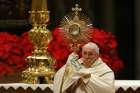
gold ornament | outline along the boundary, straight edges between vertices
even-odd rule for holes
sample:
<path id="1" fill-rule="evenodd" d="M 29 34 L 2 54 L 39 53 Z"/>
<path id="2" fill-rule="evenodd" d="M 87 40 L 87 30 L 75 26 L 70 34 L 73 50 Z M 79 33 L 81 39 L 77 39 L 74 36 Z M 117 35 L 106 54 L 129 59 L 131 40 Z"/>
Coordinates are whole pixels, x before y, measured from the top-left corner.
<path id="1" fill-rule="evenodd" d="M 80 13 L 82 10 L 83 9 L 78 7 L 80 6 L 77 4 L 76 3 L 75 8 L 72 8 L 72 11 L 74 11 L 70 14 L 64 17 L 61 22 L 60 26 L 64 34 L 62 37 L 70 42 L 71 46 L 73 49 L 74 50 L 75 50 L 74 48 L 79 46 L 77 45 L 79 44 L 83 44 L 90 41 L 91 37 L 91 33 L 92 32 L 88 31 L 91 27 L 92 29 L 92 25 L 91 23 L 87 17 Z"/>
<path id="2" fill-rule="evenodd" d="M 32 11 L 29 11 L 30 15 L 30 19 L 33 25 L 33 27 L 29 32 L 29 37 L 32 42 L 34 46 L 32 53 L 32 55 L 26 58 L 27 64 L 28 64 L 28 68 L 24 71 L 22 73 L 23 82 L 26 83 L 34 83 L 32 84 L 41 83 L 52 83 L 55 72 L 53 68 L 53 65 L 55 61 L 47 51 L 47 46 L 50 41 L 52 37 L 50 36 L 52 36 L 50 32 L 46 27 L 49 20 L 49 11 L 47 11 L 47 0 L 32 0 Z"/>

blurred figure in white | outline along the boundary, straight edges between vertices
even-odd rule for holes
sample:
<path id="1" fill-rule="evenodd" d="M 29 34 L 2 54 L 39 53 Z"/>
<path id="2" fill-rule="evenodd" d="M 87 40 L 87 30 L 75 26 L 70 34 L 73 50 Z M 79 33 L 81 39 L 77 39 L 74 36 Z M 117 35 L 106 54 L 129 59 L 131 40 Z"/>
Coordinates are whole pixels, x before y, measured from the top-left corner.
<path id="1" fill-rule="evenodd" d="M 55 74 L 54 83 L 54 93 L 115 93 L 114 80 L 114 74 L 112 70 L 105 64 L 99 56 L 99 48 L 95 43 L 91 42 L 90 42 L 86 44 L 82 47 L 82 57 L 79 59 L 77 52 L 75 51 L 69 55 L 67 62 L 63 67 L 59 69 L 59 71 Z"/>

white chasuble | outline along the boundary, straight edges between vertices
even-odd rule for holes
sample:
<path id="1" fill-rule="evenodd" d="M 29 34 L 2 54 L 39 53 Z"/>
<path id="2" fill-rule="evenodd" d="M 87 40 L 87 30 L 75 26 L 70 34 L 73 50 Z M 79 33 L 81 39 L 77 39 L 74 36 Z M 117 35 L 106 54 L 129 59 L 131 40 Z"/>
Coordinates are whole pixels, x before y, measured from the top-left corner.
<path id="1" fill-rule="evenodd" d="M 82 60 L 80 59 L 77 61 L 76 55 L 75 57 L 74 54 L 71 54 L 68 59 L 67 63 L 61 68 L 58 71 L 55 75 L 54 80 L 54 88 L 53 86 L 54 93 L 115 93 L 114 80 L 114 74 L 112 70 L 99 58 L 95 61 L 91 67 L 92 68 L 85 68 L 82 64 Z M 74 62 L 77 62 L 77 63 L 74 64 Z M 79 66 L 77 65 L 80 64 Z M 73 62 L 71 62 L 72 60 Z"/>

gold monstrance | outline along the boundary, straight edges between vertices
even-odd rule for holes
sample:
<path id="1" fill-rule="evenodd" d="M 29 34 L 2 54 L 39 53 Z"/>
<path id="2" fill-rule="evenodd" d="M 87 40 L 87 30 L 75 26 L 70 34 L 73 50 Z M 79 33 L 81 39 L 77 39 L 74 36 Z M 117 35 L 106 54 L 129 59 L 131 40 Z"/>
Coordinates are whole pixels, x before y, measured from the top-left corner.
<path id="1" fill-rule="evenodd" d="M 78 45 L 82 45 L 90 41 L 91 37 L 92 33 L 91 35 L 90 28 L 92 28 L 92 25 L 88 17 L 87 17 L 81 13 L 80 13 L 82 10 L 83 9 L 78 7 L 80 6 L 77 4 L 76 3 L 74 8 L 72 8 L 72 13 L 64 17 L 62 21 L 61 22 L 60 27 L 61 27 L 64 34 L 62 37 L 67 40 L 70 41 L 70 47 L 71 47 L 73 51 L 77 50 L 79 48 Z M 76 47 L 77 49 L 75 49 Z"/>
<path id="2" fill-rule="evenodd" d="M 23 83 L 30 83 L 34 84 L 39 83 L 52 83 L 54 74 L 54 70 L 53 67 L 54 61 L 52 57 L 51 57 L 47 51 L 47 46 L 49 42 L 51 39 L 51 34 L 49 30 L 47 29 L 46 29 L 48 21 L 49 21 L 49 11 L 47 9 L 47 0 L 32 0 L 32 7 L 30 12 L 29 10 L 30 15 L 30 19 L 32 23 L 33 27 L 29 32 L 29 37 L 31 40 L 34 46 L 34 50 L 32 52 L 32 56 L 28 56 L 26 60 L 27 60 L 28 67 L 29 68 L 22 72 Z"/>

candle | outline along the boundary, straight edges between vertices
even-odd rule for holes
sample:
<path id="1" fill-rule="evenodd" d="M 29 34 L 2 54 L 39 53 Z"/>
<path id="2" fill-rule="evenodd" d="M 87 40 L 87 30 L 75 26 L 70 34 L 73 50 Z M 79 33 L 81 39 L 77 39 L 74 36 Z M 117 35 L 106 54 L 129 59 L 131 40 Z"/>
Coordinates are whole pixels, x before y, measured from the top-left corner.
<path id="1" fill-rule="evenodd" d="M 41 4 L 41 10 L 46 11 L 47 11 L 47 0 L 40 0 L 42 1 Z"/>
<path id="2" fill-rule="evenodd" d="M 37 11 L 47 11 L 47 0 L 32 0 L 32 6 L 31 10 L 34 11 L 34 10 Z"/>
<path id="3" fill-rule="evenodd" d="M 32 8 L 31 6 L 31 11 L 36 11 L 37 1 L 38 0 L 32 0 L 32 6 L 31 4 Z"/>

